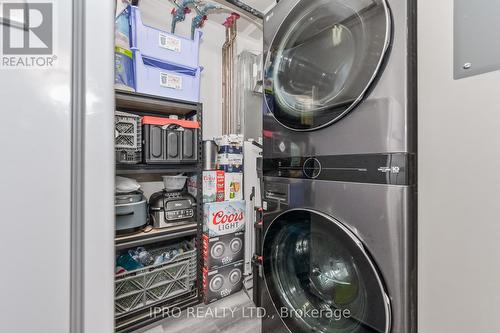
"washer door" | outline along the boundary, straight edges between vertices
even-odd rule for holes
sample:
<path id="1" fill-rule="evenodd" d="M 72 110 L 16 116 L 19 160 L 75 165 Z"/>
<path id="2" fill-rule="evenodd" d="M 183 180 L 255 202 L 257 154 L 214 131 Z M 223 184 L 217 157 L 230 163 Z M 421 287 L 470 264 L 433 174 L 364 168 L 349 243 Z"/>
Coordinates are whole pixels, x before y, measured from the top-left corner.
<path id="1" fill-rule="evenodd" d="M 385 333 L 390 331 L 390 309 L 389 300 L 377 270 L 364 247 L 354 234 L 338 221 L 323 214 L 307 210 L 291 210 L 281 215 L 274 220 L 266 233 L 263 246 L 264 272 L 267 288 L 278 313 L 291 332 L 298 333 L 320 332 L 325 333 L 355 333 L 376 332 Z"/>
<path id="2" fill-rule="evenodd" d="M 304 131 L 317 129 L 328 125 L 336 121 L 355 107 L 361 100 L 378 73 L 390 41 L 391 22 L 390 13 L 385 0 L 303 0 L 296 5 L 281 25 L 268 50 L 265 68 L 265 91 L 268 107 L 275 117 L 282 125 L 295 130 Z"/>

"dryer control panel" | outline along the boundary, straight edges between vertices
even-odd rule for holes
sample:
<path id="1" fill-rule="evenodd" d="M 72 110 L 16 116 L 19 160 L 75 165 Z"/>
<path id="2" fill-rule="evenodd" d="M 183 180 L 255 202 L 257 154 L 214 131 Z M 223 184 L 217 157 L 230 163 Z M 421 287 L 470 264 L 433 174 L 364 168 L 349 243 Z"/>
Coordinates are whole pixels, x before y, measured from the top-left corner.
<path id="1" fill-rule="evenodd" d="M 299 157 L 264 159 L 263 164 L 263 170 L 264 176 L 273 177 L 293 178 L 317 180 L 351 182 L 380 184 L 397 185 L 412 185 L 416 183 L 416 163 L 414 154 L 400 153 L 391 153 L 387 154 L 338 155 L 324 156 L 315 156 Z"/>

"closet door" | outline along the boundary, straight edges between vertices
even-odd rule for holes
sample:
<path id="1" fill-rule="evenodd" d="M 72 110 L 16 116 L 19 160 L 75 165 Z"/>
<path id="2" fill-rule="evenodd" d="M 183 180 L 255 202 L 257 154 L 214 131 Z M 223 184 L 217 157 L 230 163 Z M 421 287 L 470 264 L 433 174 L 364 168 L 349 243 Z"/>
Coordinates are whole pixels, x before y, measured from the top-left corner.
<path id="1" fill-rule="evenodd" d="M 114 61 L 113 53 L 114 1 L 87 0 L 59 1 L 54 0 L 30 1 L 7 1 L 0 3 L 1 41 L 0 58 L 8 55 L 14 65 L 5 66 L 6 61 L 0 60 L 0 95 L 2 114 L 0 125 L 0 139 L 2 143 L 2 157 L 0 161 L 0 204 L 2 230 L 0 234 L 0 251 L 4 258 L 1 265 L 2 276 L 0 286 L 0 332 L 30 333 L 35 332 L 68 333 L 108 333 L 113 331 L 114 323 L 113 303 L 114 255 L 114 141 L 113 135 L 114 93 L 113 89 Z M 30 66 L 26 65 L 30 59 L 36 59 Z"/>

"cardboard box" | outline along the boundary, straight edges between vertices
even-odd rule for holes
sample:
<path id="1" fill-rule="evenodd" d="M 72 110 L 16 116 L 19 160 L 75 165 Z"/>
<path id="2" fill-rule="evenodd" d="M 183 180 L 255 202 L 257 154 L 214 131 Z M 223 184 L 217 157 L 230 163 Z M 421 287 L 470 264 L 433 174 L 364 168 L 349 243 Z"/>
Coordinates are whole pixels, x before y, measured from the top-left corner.
<path id="1" fill-rule="evenodd" d="M 204 204 L 204 211 L 203 232 L 210 237 L 216 237 L 233 233 L 245 230 L 246 205 L 244 200 L 239 201 L 233 201 L 209 203 Z"/>
<path id="2" fill-rule="evenodd" d="M 202 243 L 201 250 L 202 248 L 203 267 L 209 268 L 209 270 L 222 267 L 234 262 L 244 260 L 244 244 L 245 232 L 243 231 L 217 237 L 211 237 L 207 234 L 202 235 Z"/>
<path id="3" fill-rule="evenodd" d="M 203 268 L 203 277 L 202 281 L 203 287 L 204 299 L 205 305 L 221 299 L 237 292 L 243 288 L 243 277 L 244 261 L 239 261 L 214 270 L 210 270 L 207 268 Z"/>
<path id="4" fill-rule="evenodd" d="M 217 158 L 217 168 L 226 172 L 243 172 L 243 136 L 239 135 L 227 135 L 221 137 L 216 140 L 219 146 Z"/>
<path id="5" fill-rule="evenodd" d="M 226 172 L 243 172 L 243 161 L 244 161 L 242 153 L 219 153 L 217 157 L 217 168 Z"/>
<path id="6" fill-rule="evenodd" d="M 203 171 L 202 176 L 202 193 L 203 203 L 220 202 L 225 201 L 225 190 L 224 181 L 225 183 L 224 171 Z M 187 188 L 189 193 L 195 197 L 197 197 L 198 189 L 197 176 L 195 175 L 187 179 Z"/>
<path id="7" fill-rule="evenodd" d="M 224 201 L 225 195 L 225 186 L 224 184 L 225 180 L 224 175 L 224 171 L 203 171 L 203 177 L 202 181 L 203 191 L 203 203 L 220 202 Z"/>
<path id="8" fill-rule="evenodd" d="M 216 143 L 219 147 L 232 145 L 233 146 L 243 146 L 243 140 L 244 142 L 243 135 L 241 134 L 231 134 L 227 135 L 222 135 L 224 136 L 214 138 L 214 139 Z"/>
<path id="9" fill-rule="evenodd" d="M 225 192 L 225 201 L 239 200 L 243 200 L 243 173 L 225 173 L 224 187 L 225 187 L 224 194 Z"/>

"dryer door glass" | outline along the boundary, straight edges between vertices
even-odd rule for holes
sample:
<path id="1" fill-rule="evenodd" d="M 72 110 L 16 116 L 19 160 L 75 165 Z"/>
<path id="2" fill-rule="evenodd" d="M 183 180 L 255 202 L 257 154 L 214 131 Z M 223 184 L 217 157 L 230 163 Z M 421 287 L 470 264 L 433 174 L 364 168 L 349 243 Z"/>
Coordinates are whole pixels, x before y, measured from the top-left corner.
<path id="1" fill-rule="evenodd" d="M 264 273 L 267 287 L 276 309 L 292 333 L 320 332 L 329 333 L 361 333 L 376 332 L 385 333 L 390 331 L 390 308 L 388 298 L 381 278 L 369 255 L 355 235 L 339 222 L 325 215 L 305 210 L 292 210 L 281 215 L 272 222 L 266 234 L 263 247 Z"/>
<path id="2" fill-rule="evenodd" d="M 334 122 L 351 110 L 360 102 L 377 75 L 390 41 L 390 14 L 385 0 L 312 0 L 298 2 L 280 27 L 267 53 L 265 69 L 265 91 L 267 105 L 278 121 L 287 127 L 297 130 L 311 130 L 323 127 Z"/>

